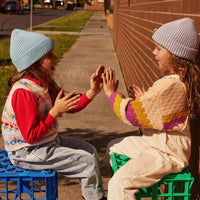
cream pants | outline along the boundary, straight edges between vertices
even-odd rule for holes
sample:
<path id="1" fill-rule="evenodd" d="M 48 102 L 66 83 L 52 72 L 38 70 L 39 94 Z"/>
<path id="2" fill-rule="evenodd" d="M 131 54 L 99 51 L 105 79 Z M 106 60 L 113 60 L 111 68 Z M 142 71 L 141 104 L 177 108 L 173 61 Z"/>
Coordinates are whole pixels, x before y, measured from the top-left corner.
<path id="1" fill-rule="evenodd" d="M 150 147 L 143 139 L 143 137 L 139 136 L 129 136 L 131 137 L 120 138 L 113 140 L 108 144 L 107 149 L 107 159 L 109 156 L 109 154 L 113 153 L 113 152 L 131 157 L 132 159 L 130 160 L 116 172 L 110 180 L 108 184 L 108 200 L 136 200 L 135 193 L 139 192 L 138 188 L 145 188 L 151 186 L 156 183 L 160 181 L 165 175 L 172 173 L 177 173 L 181 171 L 184 166 L 176 161 L 176 159 L 168 154 L 159 150 L 155 148 Z"/>

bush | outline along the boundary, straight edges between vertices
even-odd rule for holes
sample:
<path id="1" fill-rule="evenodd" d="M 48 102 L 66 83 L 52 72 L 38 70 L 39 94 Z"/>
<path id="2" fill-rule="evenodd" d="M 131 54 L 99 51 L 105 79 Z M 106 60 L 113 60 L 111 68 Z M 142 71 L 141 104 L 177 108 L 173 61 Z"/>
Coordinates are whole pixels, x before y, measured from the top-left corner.
<path id="1" fill-rule="evenodd" d="M 108 9 L 110 13 L 113 13 L 113 6 L 109 6 Z"/>

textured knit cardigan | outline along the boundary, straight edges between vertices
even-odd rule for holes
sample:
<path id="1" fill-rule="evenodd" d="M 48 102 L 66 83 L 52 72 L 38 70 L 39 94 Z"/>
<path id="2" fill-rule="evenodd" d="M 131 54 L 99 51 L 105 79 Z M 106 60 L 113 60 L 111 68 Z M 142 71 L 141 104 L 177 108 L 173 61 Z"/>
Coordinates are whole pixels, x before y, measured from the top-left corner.
<path id="1" fill-rule="evenodd" d="M 191 139 L 186 108 L 187 108 L 187 95 L 186 88 L 183 82 L 181 82 L 178 75 L 170 75 L 162 78 L 157 81 L 145 92 L 143 96 L 134 100 L 131 98 L 125 98 L 124 94 L 118 93 L 114 93 L 110 96 L 109 100 L 112 107 L 115 113 L 123 122 L 136 127 L 142 128 L 143 132 L 143 138 L 147 145 L 153 148 L 155 148 L 167 153 L 172 154 L 179 159 L 178 157 L 185 162 L 186 166 L 190 155 L 191 143 Z"/>

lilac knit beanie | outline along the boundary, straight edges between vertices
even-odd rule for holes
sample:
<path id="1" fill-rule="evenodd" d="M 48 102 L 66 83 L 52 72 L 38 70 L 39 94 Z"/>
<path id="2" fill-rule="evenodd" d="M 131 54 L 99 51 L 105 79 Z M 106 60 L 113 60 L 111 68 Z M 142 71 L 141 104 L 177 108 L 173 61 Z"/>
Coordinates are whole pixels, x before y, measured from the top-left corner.
<path id="1" fill-rule="evenodd" d="M 184 58 L 188 60 L 194 60 L 195 57 L 198 52 L 199 44 L 199 40 L 197 31 L 193 20 L 189 18 L 183 18 L 178 20 L 167 23 L 163 25 L 158 29 L 155 32 L 152 37 L 154 41 L 166 49 L 173 54 L 179 57 Z"/>

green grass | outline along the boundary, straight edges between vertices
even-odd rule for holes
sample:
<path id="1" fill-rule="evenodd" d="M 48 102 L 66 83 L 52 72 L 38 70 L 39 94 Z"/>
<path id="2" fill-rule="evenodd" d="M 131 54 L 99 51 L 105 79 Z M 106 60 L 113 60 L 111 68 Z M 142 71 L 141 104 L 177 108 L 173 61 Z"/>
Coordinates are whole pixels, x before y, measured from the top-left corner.
<path id="1" fill-rule="evenodd" d="M 12 76 L 15 71 L 16 71 L 14 66 L 12 64 L 11 66 L 11 61 L 9 53 L 10 42 L 10 38 L 7 38 L 0 40 L 0 86 L 1 84 L 0 91 L 0 115 L 1 117 L 4 101 L 5 93 L 7 85 L 7 82 L 10 76 Z"/>
<path id="2" fill-rule="evenodd" d="M 70 25 L 77 26 L 84 26 L 90 18 L 94 13 L 94 11 L 79 11 L 75 12 L 71 14 L 57 20 L 55 20 L 48 24 L 48 25 L 52 25 L 67 26 L 72 26 Z"/>
<path id="3" fill-rule="evenodd" d="M 75 42 L 79 36 L 75 35 L 60 34 L 58 35 L 46 35 L 52 39 L 55 45 L 55 47 L 54 52 L 58 59 L 57 58 L 57 62 L 59 62 L 65 52 L 67 52 Z"/>
<path id="4" fill-rule="evenodd" d="M 0 67 L 0 83 L 1 87 L 0 88 L 0 117 L 2 114 L 2 112 L 4 104 L 5 98 L 5 94 L 7 86 L 7 82 L 10 76 L 12 76 L 15 71 L 16 73 L 16 70 L 14 66 L 12 65 L 10 66 L 4 66 Z M 1 129 L 0 131 L 1 133 Z"/>
<path id="5" fill-rule="evenodd" d="M 67 52 L 74 43 L 78 37 L 79 36 L 74 35 L 60 34 L 58 35 L 48 35 L 53 41 L 55 45 L 55 47 L 54 52 L 58 59 L 57 62 L 61 59 L 64 53 Z M 8 65 L 3 64 L 5 65 L 0 65 L 0 86 L 1 84 L 0 91 L 0 117 L 2 114 L 2 112 L 4 104 L 5 94 L 7 86 L 7 82 L 10 76 L 11 77 L 16 71 L 16 69 L 12 64 Z M 8 38 L 1 40 L 0 44 L 0 48 L 1 52 L 0 53 L 1 57 L 0 58 L 5 60 L 9 60 L 9 63 L 11 63 L 10 57 L 9 54 L 9 47 L 10 39 Z M 1 134 L 1 130 L 0 128 L 0 132 Z"/>
<path id="6" fill-rule="evenodd" d="M 0 40 L 0 66 L 4 66 L 12 64 L 11 63 L 11 62 L 9 54 L 10 42 L 10 38 L 7 38 Z"/>
<path id="7" fill-rule="evenodd" d="M 78 11 L 71 14 L 61 18 L 53 21 L 48 24 L 47 23 L 47 27 L 37 27 L 33 29 L 35 30 L 39 30 L 56 31 L 71 31 L 80 32 L 87 22 L 91 17 L 94 13 L 94 11 Z"/>
<path id="8" fill-rule="evenodd" d="M 67 31 L 72 32 L 81 32 L 82 28 L 82 27 L 69 26 L 67 27 L 38 27 L 34 28 L 34 30 L 47 31 L 64 31 L 69 32 Z"/>

